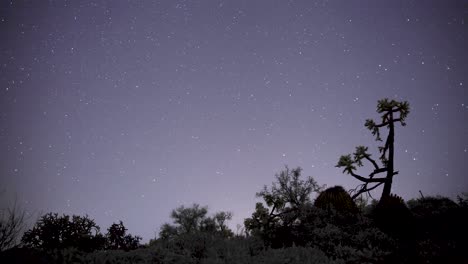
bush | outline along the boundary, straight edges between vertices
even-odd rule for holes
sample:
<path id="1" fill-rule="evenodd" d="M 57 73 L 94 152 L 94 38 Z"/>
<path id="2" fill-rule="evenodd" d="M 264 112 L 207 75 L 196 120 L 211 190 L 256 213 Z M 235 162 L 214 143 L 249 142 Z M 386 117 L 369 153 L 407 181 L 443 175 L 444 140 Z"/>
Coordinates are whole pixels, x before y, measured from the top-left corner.
<path id="1" fill-rule="evenodd" d="M 427 197 L 409 201 L 408 204 L 411 211 L 415 218 L 417 235 L 416 240 L 416 249 L 419 258 L 423 261 L 439 261 L 456 263 L 468 260 L 466 249 L 468 246 L 466 239 L 468 236 L 468 209 L 461 204 L 460 205 L 448 198 L 439 196 Z"/>
<path id="2" fill-rule="evenodd" d="M 44 215 L 38 220 L 33 228 L 25 232 L 22 238 L 23 246 L 42 249 L 48 251 L 57 250 L 61 250 L 69 247 L 73 247 L 83 251 L 91 251 L 103 248 L 105 243 L 105 239 L 103 235 L 99 233 L 100 228 L 95 224 L 94 220 L 88 218 L 87 216 L 83 217 L 74 215 L 71 217 L 67 215 L 59 216 L 57 214 L 49 213 Z"/>
<path id="3" fill-rule="evenodd" d="M 386 197 L 382 198 L 374 208 L 371 214 L 377 225 L 381 229 L 385 232 L 395 237 L 400 238 L 404 236 L 412 236 L 413 229 L 413 218 L 411 213 L 407 206 L 402 198 L 396 195 L 392 194 Z"/>
<path id="4" fill-rule="evenodd" d="M 124 226 L 122 221 L 120 221 L 119 224 L 113 223 L 108 229 L 106 236 L 106 248 L 109 249 L 116 250 L 120 249 L 126 251 L 133 250 L 139 247 L 139 242 L 142 238 L 138 236 L 133 236 L 129 234 L 126 234 L 127 229 Z"/>
<path id="5" fill-rule="evenodd" d="M 372 220 L 362 215 L 348 214 L 329 209 L 323 210 L 315 207 L 311 207 L 301 215 L 301 225 L 298 226 L 298 240 L 304 244 L 321 250 L 329 257 L 343 260 L 347 263 L 359 263 L 369 261 L 380 262 L 389 258 L 396 247 L 396 242 L 390 237 L 379 229 L 374 226 Z"/>
<path id="6" fill-rule="evenodd" d="M 318 249 L 310 247 L 288 247 L 290 248 L 274 249 L 266 250 L 261 254 L 257 256 L 253 257 L 249 263 L 281 264 L 287 263 L 290 264 L 308 264 L 323 263 L 325 264 L 330 263 L 334 263 L 338 264 L 347 262 L 340 260 L 334 260 L 327 257 L 323 252 Z"/>
<path id="7" fill-rule="evenodd" d="M 91 264 L 106 264 L 110 263 L 115 264 L 148 264 L 153 263 L 151 253 L 148 249 L 136 249 L 131 251 L 115 250 L 97 251 L 90 253 L 85 256 L 80 263 Z"/>

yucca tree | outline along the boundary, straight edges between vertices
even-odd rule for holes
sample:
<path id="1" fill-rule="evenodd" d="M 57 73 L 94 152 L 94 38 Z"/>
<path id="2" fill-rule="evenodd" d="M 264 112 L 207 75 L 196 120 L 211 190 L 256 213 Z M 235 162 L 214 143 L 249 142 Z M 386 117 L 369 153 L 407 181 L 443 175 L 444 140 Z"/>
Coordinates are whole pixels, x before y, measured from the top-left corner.
<path id="1" fill-rule="evenodd" d="M 380 129 L 384 127 L 388 128 L 388 133 L 384 145 L 379 147 L 380 157 L 380 165 L 375 159 L 371 158 L 371 154 L 368 153 L 368 147 L 362 146 L 357 146 L 355 152 L 351 154 L 341 156 L 336 167 L 344 167 L 343 173 L 349 174 L 363 183 L 356 187 L 353 191 L 353 200 L 363 193 L 367 193 L 383 184 L 384 186 L 381 198 L 386 197 L 390 195 L 394 175 L 398 174 L 394 167 L 394 153 L 395 131 L 395 124 L 399 122 L 402 126 L 406 125 L 405 121 L 410 109 L 408 101 L 401 102 L 387 99 L 378 100 L 377 111 L 381 116 L 381 121 L 378 123 L 371 119 L 366 120 L 365 125 L 372 133 L 376 137 L 376 141 L 382 141 Z M 366 177 L 359 175 L 355 172 L 357 168 L 363 166 L 363 160 L 367 160 L 374 168 L 372 172 Z M 373 177 L 383 173 L 387 175 L 384 177 Z"/>

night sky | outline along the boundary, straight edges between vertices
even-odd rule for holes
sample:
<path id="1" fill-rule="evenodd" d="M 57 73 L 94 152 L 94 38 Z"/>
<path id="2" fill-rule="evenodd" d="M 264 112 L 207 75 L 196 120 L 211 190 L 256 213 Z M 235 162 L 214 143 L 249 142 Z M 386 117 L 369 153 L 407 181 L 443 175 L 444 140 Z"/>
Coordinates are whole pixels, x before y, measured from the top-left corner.
<path id="1" fill-rule="evenodd" d="M 224 210 L 233 212 L 232 229 L 252 213 L 256 202 L 255 193 L 274 180 L 274 175 L 286 166 L 303 167 L 303 176 L 312 176 L 321 184 L 354 188 L 359 182 L 335 166 L 340 155 L 351 153 L 356 145 L 367 145 L 374 156 L 378 154 L 374 137 L 364 126 L 365 119 L 379 117 L 375 110 L 377 100 L 385 97 L 409 101 L 411 108 L 406 127 L 396 126 L 396 168 L 401 173 L 394 178 L 393 192 L 407 199 L 419 197 L 419 190 L 426 195 L 455 196 L 468 190 L 468 1 L 350 1 L 222 0 L 165 1 L 1 1 L 0 5 L 0 146 L 1 152 L 0 185 L 2 207 L 15 200 L 31 214 L 53 212 L 91 216 L 105 230 L 114 222 L 122 220 L 131 233 L 149 240 L 169 218 L 171 209 L 196 202 L 209 207 L 210 212 Z M 373 168 L 368 165 L 357 172 L 365 174 Z M 380 197 L 380 187 L 374 194 Z"/>

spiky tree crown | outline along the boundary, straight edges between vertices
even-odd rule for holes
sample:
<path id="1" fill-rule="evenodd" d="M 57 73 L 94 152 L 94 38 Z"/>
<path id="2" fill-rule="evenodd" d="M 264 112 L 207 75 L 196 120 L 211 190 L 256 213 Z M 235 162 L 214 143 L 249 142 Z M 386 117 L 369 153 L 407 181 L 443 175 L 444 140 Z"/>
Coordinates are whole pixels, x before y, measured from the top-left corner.
<path id="1" fill-rule="evenodd" d="M 381 116 L 382 122 L 380 123 L 385 124 L 389 122 L 390 114 L 395 113 L 400 113 L 398 120 L 402 126 L 406 126 L 405 120 L 409 113 L 410 109 L 408 101 L 399 102 L 394 100 L 390 100 L 386 98 L 378 101 L 377 108 L 377 113 L 384 114 Z M 365 123 L 365 127 L 369 129 L 376 138 L 377 141 L 382 141 L 379 128 L 381 127 L 376 124 L 374 120 L 368 118 Z"/>

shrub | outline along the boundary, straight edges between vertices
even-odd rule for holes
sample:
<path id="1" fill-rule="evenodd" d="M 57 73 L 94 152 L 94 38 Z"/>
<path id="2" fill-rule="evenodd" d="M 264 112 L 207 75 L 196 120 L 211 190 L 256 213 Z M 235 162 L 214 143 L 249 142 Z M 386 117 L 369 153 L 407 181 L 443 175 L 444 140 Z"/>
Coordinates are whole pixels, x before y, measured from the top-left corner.
<path id="1" fill-rule="evenodd" d="M 416 250 L 419 258 L 423 261 L 439 261 L 456 263 L 468 260 L 466 249 L 468 246 L 466 239 L 468 236 L 468 228 L 466 224 L 468 221 L 468 209 L 445 197 L 437 196 L 433 197 L 427 197 L 409 201 L 408 204 L 411 211 L 415 218 L 416 223 L 415 228 L 417 232 Z"/>
<path id="2" fill-rule="evenodd" d="M 113 223 L 108 229 L 106 236 L 107 241 L 106 246 L 107 249 L 111 249 L 115 250 L 120 249 L 127 251 L 132 250 L 138 248 L 141 237 L 137 236 L 133 236 L 129 234 L 126 234 L 127 229 L 124 226 L 122 221 L 120 221 L 119 224 Z"/>
<path id="3" fill-rule="evenodd" d="M 413 221 L 412 216 L 410 211 L 406 205 L 403 199 L 396 195 L 392 194 L 382 198 L 372 211 L 372 216 L 376 223 L 378 227 L 387 233 L 393 236 L 398 237 L 407 236 L 411 235 L 413 228 Z"/>
<path id="4" fill-rule="evenodd" d="M 42 249 L 48 251 L 59 249 L 59 250 L 70 247 L 74 247 L 80 250 L 87 251 L 91 251 L 103 248 L 106 239 L 99 232 L 100 228 L 95 224 L 94 220 L 90 219 L 86 216 L 83 217 L 74 215 L 71 217 L 67 215 L 59 216 L 57 214 L 49 213 L 44 215 L 38 220 L 33 228 L 25 232 L 22 238 L 23 246 Z"/>

